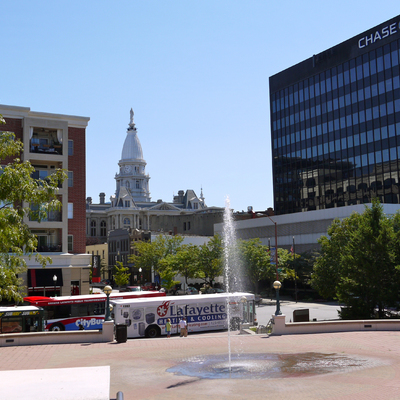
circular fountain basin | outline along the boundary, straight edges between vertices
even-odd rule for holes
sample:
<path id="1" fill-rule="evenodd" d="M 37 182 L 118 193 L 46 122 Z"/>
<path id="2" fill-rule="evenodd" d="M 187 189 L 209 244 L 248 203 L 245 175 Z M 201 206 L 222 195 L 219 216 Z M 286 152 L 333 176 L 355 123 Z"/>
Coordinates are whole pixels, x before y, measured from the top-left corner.
<path id="1" fill-rule="evenodd" d="M 264 379 L 292 377 L 301 377 L 331 373 L 347 372 L 351 369 L 360 369 L 369 368 L 383 364 L 378 360 L 369 358 L 339 354 L 307 353 L 285 354 L 268 354 L 242 354 L 238 356 L 232 356 L 230 364 L 227 355 L 219 355 L 199 356 L 188 359 L 173 367 L 166 371 L 179 375 L 183 375 L 207 379 Z"/>

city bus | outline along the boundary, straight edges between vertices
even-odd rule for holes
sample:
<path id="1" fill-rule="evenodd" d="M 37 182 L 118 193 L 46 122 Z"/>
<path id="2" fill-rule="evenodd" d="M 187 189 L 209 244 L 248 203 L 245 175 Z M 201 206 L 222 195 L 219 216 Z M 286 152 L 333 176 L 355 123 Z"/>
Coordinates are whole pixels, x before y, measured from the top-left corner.
<path id="1" fill-rule="evenodd" d="M 0 334 L 10 333 L 33 332 L 39 332 L 43 331 L 43 322 L 44 312 L 43 308 L 32 306 L 8 306 L 6 307 L 0 307 Z"/>
<path id="2" fill-rule="evenodd" d="M 102 329 L 102 323 L 104 322 L 106 297 L 105 293 L 97 293 L 99 294 L 68 296 L 53 297 L 33 296 L 24 297 L 24 304 L 42 307 L 44 310 L 45 329 L 51 331 L 70 331 L 82 329 L 87 330 L 91 330 Z M 114 292 L 110 294 L 110 300 L 123 299 L 132 299 L 144 297 L 152 297 L 165 296 L 165 293 L 153 291 L 141 291 L 139 292 L 126 292 L 120 293 Z"/>
<path id="3" fill-rule="evenodd" d="M 231 327 L 238 328 L 241 322 L 255 323 L 256 319 L 255 310 L 255 295 L 250 293 L 223 293 L 219 294 L 171 296 L 164 298 L 157 298 L 112 300 L 114 321 L 116 325 L 123 324 L 127 326 L 127 338 L 148 337 L 155 337 L 166 334 L 165 326 L 168 318 L 171 322 L 171 334 L 179 333 L 179 322 L 181 317 L 186 317 L 188 332 L 194 332 L 228 329 L 228 306 L 229 308 L 229 320 Z"/>

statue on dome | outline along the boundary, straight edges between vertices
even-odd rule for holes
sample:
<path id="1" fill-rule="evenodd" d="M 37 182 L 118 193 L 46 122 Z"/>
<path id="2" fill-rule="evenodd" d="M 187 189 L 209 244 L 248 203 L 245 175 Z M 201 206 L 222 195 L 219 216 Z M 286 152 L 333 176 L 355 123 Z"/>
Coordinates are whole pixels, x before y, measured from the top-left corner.
<path id="1" fill-rule="evenodd" d="M 134 125 L 134 113 L 132 108 L 131 107 L 130 114 L 130 125 Z"/>

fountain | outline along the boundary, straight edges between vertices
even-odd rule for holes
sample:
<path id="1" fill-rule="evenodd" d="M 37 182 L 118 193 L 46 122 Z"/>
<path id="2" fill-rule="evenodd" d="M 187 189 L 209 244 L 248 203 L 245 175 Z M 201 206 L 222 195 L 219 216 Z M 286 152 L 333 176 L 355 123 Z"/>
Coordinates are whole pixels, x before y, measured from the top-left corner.
<path id="1" fill-rule="evenodd" d="M 315 375 L 341 372 L 350 367 L 361 369 L 374 367 L 383 364 L 380 360 L 369 357 L 350 356 L 341 354 L 305 353 L 297 353 L 293 354 L 285 353 L 244 353 L 239 351 L 232 355 L 231 340 L 232 325 L 228 322 L 228 362 L 226 354 L 200 355 L 188 358 L 166 371 L 179 375 L 183 375 L 205 379 L 260 379 L 306 377 Z M 224 248 L 224 279 L 227 292 L 240 292 L 244 290 L 243 279 L 244 275 L 241 266 L 240 257 L 238 252 L 236 234 L 230 206 L 229 197 L 225 203 L 223 238 Z M 227 308 L 227 318 L 230 323 L 231 310 L 228 303 Z M 242 348 L 245 341 L 243 340 L 240 345 Z"/>
<path id="2" fill-rule="evenodd" d="M 236 233 L 230 207 L 230 201 L 227 196 L 225 203 L 223 236 L 224 272 L 225 284 L 226 292 L 230 293 L 242 291 L 242 279 L 241 263 L 237 248 L 237 244 Z M 228 370 L 230 374 L 232 369 L 231 331 L 232 327 L 230 322 L 231 320 L 231 312 L 229 303 L 227 306 L 228 334 Z"/>
<path id="3" fill-rule="evenodd" d="M 363 357 L 351 355 L 337 354 L 328 354 L 308 352 L 309 353 L 281 354 L 272 353 L 270 354 L 244 354 L 245 357 L 238 358 L 234 356 L 229 367 L 226 362 L 226 356 L 222 355 L 203 356 L 193 357 L 167 370 L 175 374 L 207 379 L 265 379 L 303 377 L 307 377 L 332 373 L 343 372 L 351 368 L 361 369 L 377 367 L 386 364 L 381 360 L 370 357 Z"/>
<path id="4" fill-rule="evenodd" d="M 237 243 L 236 232 L 232 215 L 230 208 L 230 201 L 228 197 L 225 203 L 223 237 L 224 269 L 224 274 L 226 290 L 228 293 L 239 292 L 243 291 L 243 272 L 241 266 L 241 262 L 237 247 Z"/>

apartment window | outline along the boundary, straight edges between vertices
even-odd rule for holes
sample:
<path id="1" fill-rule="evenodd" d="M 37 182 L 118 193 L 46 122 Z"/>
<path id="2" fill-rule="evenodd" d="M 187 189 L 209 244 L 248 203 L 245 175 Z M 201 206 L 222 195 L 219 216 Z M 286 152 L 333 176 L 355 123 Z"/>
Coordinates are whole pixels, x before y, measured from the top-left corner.
<path id="1" fill-rule="evenodd" d="M 96 236 L 96 221 L 91 221 L 91 236 Z"/>
<path id="2" fill-rule="evenodd" d="M 68 154 L 69 156 L 73 156 L 74 154 L 74 144 L 73 140 L 68 140 Z"/>
<path id="3" fill-rule="evenodd" d="M 73 235 L 68 235 L 68 251 L 69 253 L 73 252 Z"/>
<path id="4" fill-rule="evenodd" d="M 100 226 L 100 236 L 104 236 L 103 237 L 107 236 L 107 232 L 106 221 L 102 220 L 104 221 L 101 221 Z M 104 256 L 103 257 L 104 259 Z"/>
<path id="5" fill-rule="evenodd" d="M 68 203 L 68 219 L 73 219 L 73 203 Z"/>
<path id="6" fill-rule="evenodd" d="M 73 171 L 68 171 L 68 187 L 73 187 Z"/>

